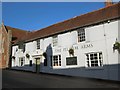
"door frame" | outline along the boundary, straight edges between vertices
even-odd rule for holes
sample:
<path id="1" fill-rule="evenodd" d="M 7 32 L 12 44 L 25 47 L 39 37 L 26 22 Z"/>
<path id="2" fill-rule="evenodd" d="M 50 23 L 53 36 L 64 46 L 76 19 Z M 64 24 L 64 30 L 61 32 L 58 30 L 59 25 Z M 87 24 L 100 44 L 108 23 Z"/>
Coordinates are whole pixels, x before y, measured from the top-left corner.
<path id="1" fill-rule="evenodd" d="M 40 58 L 35 58 L 35 72 L 38 73 L 40 72 Z"/>
<path id="2" fill-rule="evenodd" d="M 42 55 L 35 55 L 33 56 L 34 64 L 36 65 L 34 66 L 34 72 L 39 73 L 40 72 L 41 62 L 42 61 Z M 39 59 L 39 64 L 37 65 L 37 59 Z M 38 69 L 39 68 L 39 69 Z M 38 71 L 39 70 L 39 71 Z"/>

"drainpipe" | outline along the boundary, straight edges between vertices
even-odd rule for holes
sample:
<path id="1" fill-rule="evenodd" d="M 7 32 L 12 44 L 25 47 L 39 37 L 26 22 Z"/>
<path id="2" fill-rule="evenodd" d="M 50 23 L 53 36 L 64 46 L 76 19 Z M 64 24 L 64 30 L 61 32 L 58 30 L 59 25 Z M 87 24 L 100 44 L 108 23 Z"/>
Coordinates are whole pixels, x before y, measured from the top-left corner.
<path id="1" fill-rule="evenodd" d="M 107 68 L 107 79 L 109 79 L 109 73 L 110 75 L 109 70 L 109 63 L 108 56 L 107 43 L 106 34 L 105 25 L 104 24 L 106 23 L 103 23 L 104 36 L 105 41 L 105 45 L 106 57 L 107 64 L 105 64 Z"/>

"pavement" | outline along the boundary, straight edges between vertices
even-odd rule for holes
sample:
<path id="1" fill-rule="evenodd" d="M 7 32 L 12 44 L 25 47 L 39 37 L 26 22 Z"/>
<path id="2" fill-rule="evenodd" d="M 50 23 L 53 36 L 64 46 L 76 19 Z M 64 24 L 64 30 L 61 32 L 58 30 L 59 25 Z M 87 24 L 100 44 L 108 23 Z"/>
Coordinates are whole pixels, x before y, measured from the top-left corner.
<path id="1" fill-rule="evenodd" d="M 92 79 L 85 78 L 79 77 L 72 77 L 66 76 L 52 75 L 46 74 L 25 72 L 21 71 L 9 70 L 2 70 L 2 89 L 6 89 L 5 88 L 13 90 L 11 89 L 16 88 L 120 88 L 118 82 L 111 82 L 102 80 Z"/>

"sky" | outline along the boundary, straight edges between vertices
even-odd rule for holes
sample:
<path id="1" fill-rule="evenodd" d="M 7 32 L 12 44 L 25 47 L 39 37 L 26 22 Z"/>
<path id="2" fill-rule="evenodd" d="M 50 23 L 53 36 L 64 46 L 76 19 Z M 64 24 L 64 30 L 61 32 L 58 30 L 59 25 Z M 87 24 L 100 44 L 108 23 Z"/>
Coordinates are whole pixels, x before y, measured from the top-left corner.
<path id="1" fill-rule="evenodd" d="M 2 3 L 0 1 L 0 24 L 2 20 Z"/>
<path id="2" fill-rule="evenodd" d="M 72 18 L 76 16 L 78 16 L 92 11 L 97 10 L 104 7 L 104 3 L 102 2 L 2 2 L 2 21 L 3 21 L 5 25 L 29 31 L 37 30 L 41 30 L 39 29 L 44 28 L 53 24 L 64 21 L 65 20 Z"/>

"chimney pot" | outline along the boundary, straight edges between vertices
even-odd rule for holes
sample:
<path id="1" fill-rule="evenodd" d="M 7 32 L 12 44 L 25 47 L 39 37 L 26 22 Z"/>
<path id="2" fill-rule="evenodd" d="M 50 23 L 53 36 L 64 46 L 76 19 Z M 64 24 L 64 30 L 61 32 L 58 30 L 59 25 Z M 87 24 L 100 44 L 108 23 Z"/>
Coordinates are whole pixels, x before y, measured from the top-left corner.
<path id="1" fill-rule="evenodd" d="M 108 7 L 106 6 L 111 6 L 113 4 L 112 1 L 113 0 L 105 0 L 105 6 Z"/>

